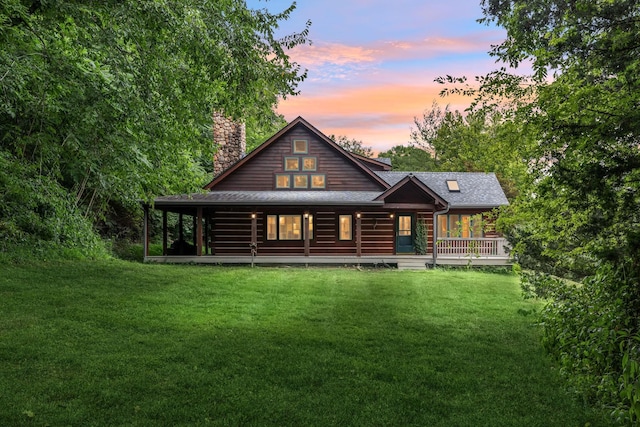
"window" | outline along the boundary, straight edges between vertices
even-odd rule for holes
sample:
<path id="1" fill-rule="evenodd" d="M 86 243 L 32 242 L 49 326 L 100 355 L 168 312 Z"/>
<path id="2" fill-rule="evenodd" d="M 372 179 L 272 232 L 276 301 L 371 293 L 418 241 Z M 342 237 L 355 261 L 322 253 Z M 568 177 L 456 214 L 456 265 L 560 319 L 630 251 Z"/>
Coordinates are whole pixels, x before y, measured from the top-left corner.
<path id="1" fill-rule="evenodd" d="M 276 188 L 291 188 L 290 175 L 286 174 L 277 174 L 276 177 Z"/>
<path id="2" fill-rule="evenodd" d="M 302 162 L 302 170 L 305 171 L 316 171 L 317 169 L 317 159 L 314 157 L 303 157 Z"/>
<path id="3" fill-rule="evenodd" d="M 339 240 L 352 240 L 352 215 L 339 215 Z"/>
<path id="4" fill-rule="evenodd" d="M 302 232 L 301 215 L 279 215 L 279 240 L 301 240 Z"/>
<path id="5" fill-rule="evenodd" d="M 299 169 L 299 160 L 301 160 L 297 157 L 285 157 L 285 171 L 298 171 Z"/>
<path id="6" fill-rule="evenodd" d="M 438 216 L 438 237 L 442 238 L 447 237 L 457 237 L 464 238 L 483 237 L 482 217 L 480 214 L 476 215 L 463 215 L 453 214 L 451 215 L 442 215 Z"/>
<path id="7" fill-rule="evenodd" d="M 303 237 L 304 224 L 302 215 L 267 215 L 267 230 L 266 234 L 267 240 L 301 240 Z M 309 214 L 309 238 L 313 240 L 313 215 Z"/>
<path id="8" fill-rule="evenodd" d="M 301 140 L 293 140 L 293 153 L 296 154 L 307 154 L 308 152 L 308 142 L 307 140 L 303 140 L 299 139 Z"/>
<path id="9" fill-rule="evenodd" d="M 399 215 L 398 218 L 398 235 L 401 236 L 411 236 L 412 234 L 412 217 L 409 215 Z"/>
<path id="10" fill-rule="evenodd" d="M 446 180 L 447 187 L 450 192 L 460 192 L 460 188 L 458 183 L 457 180 Z"/>
<path id="11" fill-rule="evenodd" d="M 315 175 L 311 175 L 311 188 L 326 188 L 325 175 L 319 175 L 313 174 Z"/>
<path id="12" fill-rule="evenodd" d="M 313 239 L 314 238 L 313 231 L 313 215 L 311 214 L 308 215 L 309 219 L 309 239 Z"/>
<path id="13" fill-rule="evenodd" d="M 267 215 L 267 240 L 277 240 L 277 215 Z"/>
<path id="14" fill-rule="evenodd" d="M 294 175 L 294 188 L 304 188 L 304 189 L 308 188 L 308 175 Z"/>

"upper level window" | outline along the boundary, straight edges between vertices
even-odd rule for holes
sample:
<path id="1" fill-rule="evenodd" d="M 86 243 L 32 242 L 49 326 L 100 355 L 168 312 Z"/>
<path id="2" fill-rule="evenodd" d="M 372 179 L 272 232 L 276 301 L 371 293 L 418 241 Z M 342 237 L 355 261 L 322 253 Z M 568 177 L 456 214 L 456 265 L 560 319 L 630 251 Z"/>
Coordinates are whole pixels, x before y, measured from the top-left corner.
<path id="1" fill-rule="evenodd" d="M 446 180 L 447 187 L 450 192 L 460 192 L 460 188 L 458 183 L 457 180 Z"/>
<path id="2" fill-rule="evenodd" d="M 277 174 L 276 177 L 276 188 L 281 189 L 287 188 L 287 189 L 291 187 L 291 179 L 290 175 L 286 174 Z"/>
<path id="3" fill-rule="evenodd" d="M 308 140 L 298 139 L 297 140 L 293 140 L 293 153 L 296 154 L 307 154 L 308 152 Z"/>
<path id="4" fill-rule="evenodd" d="M 311 188 L 319 189 L 321 188 L 325 188 L 326 186 L 326 182 L 325 175 L 323 174 L 313 174 L 315 175 L 311 175 Z"/>
<path id="5" fill-rule="evenodd" d="M 285 171 L 298 171 L 300 167 L 300 159 L 297 157 L 285 157 Z"/>
<path id="6" fill-rule="evenodd" d="M 302 162 L 302 170 L 305 171 L 316 171 L 317 169 L 317 159 L 314 157 L 303 157 Z"/>
<path id="7" fill-rule="evenodd" d="M 304 189 L 308 188 L 308 175 L 296 175 L 298 174 L 294 175 L 294 188 L 299 188 Z"/>

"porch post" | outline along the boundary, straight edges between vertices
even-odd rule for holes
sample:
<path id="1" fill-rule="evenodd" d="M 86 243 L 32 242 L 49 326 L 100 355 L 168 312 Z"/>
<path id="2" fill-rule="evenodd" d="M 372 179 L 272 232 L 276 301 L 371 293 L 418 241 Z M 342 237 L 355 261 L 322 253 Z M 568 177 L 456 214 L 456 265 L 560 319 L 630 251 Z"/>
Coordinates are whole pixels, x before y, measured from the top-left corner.
<path id="1" fill-rule="evenodd" d="M 251 217 L 251 243 L 255 243 L 257 246 L 257 216 L 256 212 L 252 212 Z"/>
<path id="2" fill-rule="evenodd" d="M 204 215 L 204 233 L 203 242 L 205 251 L 205 255 L 209 255 L 209 226 L 208 215 Z"/>
<path id="3" fill-rule="evenodd" d="M 162 235 L 163 239 L 162 244 L 162 252 L 163 256 L 167 256 L 167 244 L 168 239 L 167 232 L 168 234 L 167 217 L 167 211 L 163 209 L 162 224 Z"/>
<path id="4" fill-rule="evenodd" d="M 309 230 L 310 232 L 309 221 L 309 212 L 305 210 L 304 215 L 304 227 L 303 225 L 304 231 L 304 256 L 306 257 L 310 256 L 310 235 Z"/>
<path id="5" fill-rule="evenodd" d="M 198 209 L 200 209 L 199 207 L 196 211 L 196 213 L 193 217 L 192 227 L 193 241 L 193 246 L 197 248 L 198 244 L 197 230 L 198 224 Z"/>
<path id="6" fill-rule="evenodd" d="M 149 256 L 149 206 L 146 204 L 144 204 L 144 209 L 143 232 L 143 257 L 145 258 Z"/>
<path id="7" fill-rule="evenodd" d="M 203 220 L 202 222 L 203 210 L 201 206 L 197 208 L 196 231 L 196 256 L 202 256 L 203 236 Z"/>
<path id="8" fill-rule="evenodd" d="M 357 257 L 361 257 L 362 253 L 361 236 L 361 212 L 357 212 L 356 215 L 356 255 Z"/>

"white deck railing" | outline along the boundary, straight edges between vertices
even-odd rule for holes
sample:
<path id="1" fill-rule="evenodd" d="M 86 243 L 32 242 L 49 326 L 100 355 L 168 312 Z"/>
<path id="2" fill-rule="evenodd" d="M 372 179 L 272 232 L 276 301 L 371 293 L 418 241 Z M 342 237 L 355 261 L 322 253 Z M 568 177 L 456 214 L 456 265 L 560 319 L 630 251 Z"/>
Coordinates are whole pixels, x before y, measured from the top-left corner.
<path id="1" fill-rule="evenodd" d="M 484 256 L 508 257 L 507 249 L 508 243 L 505 238 L 439 238 L 437 241 L 437 255 L 452 255 L 475 256 L 486 257 Z"/>

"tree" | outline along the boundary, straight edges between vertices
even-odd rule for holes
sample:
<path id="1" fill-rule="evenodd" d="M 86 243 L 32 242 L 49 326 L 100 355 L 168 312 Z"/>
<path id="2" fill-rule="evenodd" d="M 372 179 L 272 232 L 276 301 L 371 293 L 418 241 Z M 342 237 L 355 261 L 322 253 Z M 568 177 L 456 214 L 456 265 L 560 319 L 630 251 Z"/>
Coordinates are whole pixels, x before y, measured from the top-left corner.
<path id="1" fill-rule="evenodd" d="M 341 147 L 347 151 L 353 153 L 366 157 L 372 157 L 373 151 L 371 147 L 365 146 L 363 142 L 355 139 L 351 139 L 346 136 L 336 136 L 332 134 L 328 137 L 335 142 Z"/>
<path id="2" fill-rule="evenodd" d="M 506 40 L 491 51 L 494 55 L 514 67 L 530 60 L 533 66 L 534 97 L 520 115 L 536 143 L 530 157 L 531 183 L 515 206 L 510 235 L 525 265 L 540 271 L 582 278 L 582 288 L 573 288 L 543 274 L 526 277 L 525 284 L 554 297 L 546 312 L 546 343 L 578 385 L 606 405 L 615 407 L 617 416 L 625 416 L 632 424 L 640 418 L 639 355 L 640 269 L 640 110 L 640 3 L 635 0 L 617 0 L 608 2 L 540 0 L 484 0 L 484 22 L 494 22 L 508 30 Z M 489 77 L 484 82 L 484 94 L 499 94 L 505 83 Z"/>
<path id="3" fill-rule="evenodd" d="M 424 147 L 434 152 L 433 170 L 471 172 L 495 172 L 507 196 L 512 200 L 517 194 L 517 188 L 526 178 L 527 173 L 526 150 L 529 144 L 528 139 L 523 135 L 522 128 L 502 112 L 489 109 L 470 110 L 465 114 L 458 111 L 450 111 L 446 107 L 443 111 L 435 102 L 432 107 L 424 112 L 422 119 L 415 118 L 416 129 L 412 133 L 412 142 L 417 147 Z"/>
<path id="4" fill-rule="evenodd" d="M 378 157 L 390 159 L 394 170 L 403 171 L 433 171 L 437 170 L 435 161 L 429 152 L 421 148 L 414 146 L 397 145 L 385 152 L 379 152 Z"/>
<path id="5" fill-rule="evenodd" d="M 242 0 L 217 1 L 187 0 L 78 2 L 70 1 L 49 2 L 6 0 L 0 3 L 0 70 L 0 125 L 3 150 L 12 161 L 36 165 L 37 172 L 54 180 L 69 191 L 76 205 L 92 218 L 100 219 L 114 202 L 133 211 L 141 200 L 150 200 L 159 193 L 196 191 L 207 178 L 197 159 L 210 156 L 213 150 L 211 136 L 212 110 L 222 110 L 235 118 L 273 117 L 272 109 L 280 98 L 297 94 L 297 85 L 307 74 L 285 54 L 288 49 L 306 42 L 309 24 L 300 32 L 277 40 L 273 30 L 293 11 L 294 5 L 276 15 L 263 10 L 248 10 Z"/>

